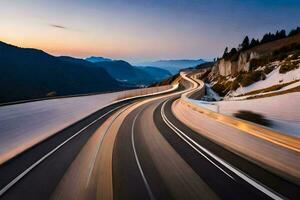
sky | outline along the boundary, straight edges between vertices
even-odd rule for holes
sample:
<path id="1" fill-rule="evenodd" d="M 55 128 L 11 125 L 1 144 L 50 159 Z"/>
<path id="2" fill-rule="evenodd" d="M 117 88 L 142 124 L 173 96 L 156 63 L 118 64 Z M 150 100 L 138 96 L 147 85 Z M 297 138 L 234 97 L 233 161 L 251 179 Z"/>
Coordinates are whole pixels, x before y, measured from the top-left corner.
<path id="1" fill-rule="evenodd" d="M 123 59 L 133 63 L 164 59 L 212 59 L 219 56 L 223 53 L 225 46 L 234 47 L 238 45 L 246 35 L 250 37 L 259 38 L 265 33 L 283 29 L 289 30 L 300 25 L 300 0 L 294 0 L 170 0 L 63 0 L 0 0 L 0 41 L 23 47 L 29 47 L 41 49 L 53 55 L 67 55 L 82 58 L 90 56 L 101 56 L 116 59 Z"/>

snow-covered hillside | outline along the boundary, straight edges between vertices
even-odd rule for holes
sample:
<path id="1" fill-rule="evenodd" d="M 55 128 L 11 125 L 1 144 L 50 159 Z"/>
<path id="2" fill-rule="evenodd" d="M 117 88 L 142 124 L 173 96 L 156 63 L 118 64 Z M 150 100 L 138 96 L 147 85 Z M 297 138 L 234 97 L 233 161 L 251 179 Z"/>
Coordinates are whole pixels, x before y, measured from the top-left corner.
<path id="1" fill-rule="evenodd" d="M 286 86 L 280 89 L 281 91 L 284 90 L 299 86 L 300 82 L 296 82 L 294 81 L 300 80 L 300 67 L 297 69 L 284 73 L 280 73 L 279 71 L 281 64 L 282 63 L 277 61 L 270 64 L 274 66 L 275 67 L 273 71 L 266 75 L 266 79 L 265 80 L 261 80 L 246 87 L 239 87 L 236 91 L 232 91 L 229 95 L 230 96 L 236 96 L 241 95 L 258 90 L 264 89 L 272 86 L 277 85 L 294 82 L 293 84 Z M 259 70 L 264 69 L 265 65 L 264 67 L 259 68 L 256 70 Z M 300 66 L 300 62 L 298 65 Z"/>

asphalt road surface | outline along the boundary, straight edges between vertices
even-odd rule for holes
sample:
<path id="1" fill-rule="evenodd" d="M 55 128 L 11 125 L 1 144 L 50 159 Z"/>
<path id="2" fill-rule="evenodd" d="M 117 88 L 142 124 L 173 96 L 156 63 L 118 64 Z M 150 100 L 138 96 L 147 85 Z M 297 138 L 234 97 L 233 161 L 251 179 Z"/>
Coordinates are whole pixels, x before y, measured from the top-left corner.
<path id="1" fill-rule="evenodd" d="M 96 194 L 88 194 L 95 199 L 100 199 L 104 196 L 115 199 L 300 199 L 300 186 L 286 180 L 241 156 L 230 151 L 191 130 L 176 118 L 171 111 L 172 102 L 180 97 L 181 88 L 171 93 L 121 102 L 102 109 L 56 134 L 31 148 L 0 166 L 0 199 L 9 199 L 66 199 L 63 195 L 67 194 L 71 197 L 77 187 L 75 181 L 67 182 L 73 178 L 67 175 L 71 165 L 76 168 L 74 161 L 80 152 L 95 133 L 107 120 L 111 121 L 105 132 L 104 140 L 110 140 L 110 151 L 100 147 L 98 153 L 111 154 L 111 165 L 106 165 L 107 171 L 111 171 L 111 176 L 106 176 L 113 183 L 103 189 L 90 190 Z M 103 188 L 103 184 L 110 183 L 101 181 L 102 172 L 95 179 L 96 188 Z M 71 183 L 67 192 L 62 189 L 65 183 Z M 106 195 L 98 195 L 99 191 L 110 193 Z M 95 171 L 103 170 L 99 164 L 99 168 L 95 167 Z M 78 195 L 73 198 L 81 199 Z M 200 126 L 206 126 L 200 122 Z M 106 141 L 99 143 L 104 145 Z M 82 173 L 75 170 L 75 173 Z"/>

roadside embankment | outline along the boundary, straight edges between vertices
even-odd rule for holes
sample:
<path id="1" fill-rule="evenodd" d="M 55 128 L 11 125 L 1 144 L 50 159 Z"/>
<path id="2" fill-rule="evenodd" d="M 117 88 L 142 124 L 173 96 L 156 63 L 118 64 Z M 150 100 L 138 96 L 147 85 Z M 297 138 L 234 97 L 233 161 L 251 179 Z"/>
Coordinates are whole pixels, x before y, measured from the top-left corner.
<path id="1" fill-rule="evenodd" d="M 185 76 L 184 79 L 191 81 L 194 85 L 198 85 L 198 89 L 196 87 L 193 91 L 183 94 L 180 99 L 173 104 L 172 110 L 176 117 L 192 129 L 202 135 L 229 149 L 234 152 L 243 156 L 277 173 L 287 177 L 299 183 L 300 171 L 300 140 L 294 137 L 285 135 L 275 131 L 253 123 L 228 116 L 218 113 L 198 104 L 194 100 L 188 99 L 191 94 L 205 86 L 201 80 L 192 80 Z"/>

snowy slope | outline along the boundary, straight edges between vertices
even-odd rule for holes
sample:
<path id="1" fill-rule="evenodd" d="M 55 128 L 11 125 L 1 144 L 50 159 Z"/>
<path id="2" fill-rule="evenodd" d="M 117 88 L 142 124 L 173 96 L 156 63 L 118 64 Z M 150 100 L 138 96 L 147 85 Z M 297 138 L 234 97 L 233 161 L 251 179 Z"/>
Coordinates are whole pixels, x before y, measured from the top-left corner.
<path id="1" fill-rule="evenodd" d="M 218 101 L 219 108 L 219 112 L 228 115 L 232 115 L 240 110 L 247 110 L 262 114 L 268 119 L 273 122 L 272 128 L 282 132 L 300 137 L 300 110 L 299 106 L 300 98 L 300 92 L 292 93 L 270 97 L 249 100 L 237 101 Z"/>
<path id="2" fill-rule="evenodd" d="M 274 85 L 286 83 L 297 80 L 300 80 L 300 68 L 290 71 L 284 74 L 280 74 L 279 71 L 279 67 L 280 69 L 279 65 L 278 67 L 268 74 L 265 80 L 262 80 L 250 85 L 246 87 L 241 87 L 239 88 L 235 91 L 230 94 L 233 96 L 235 96 L 257 90 L 262 89 L 273 86 Z"/>

